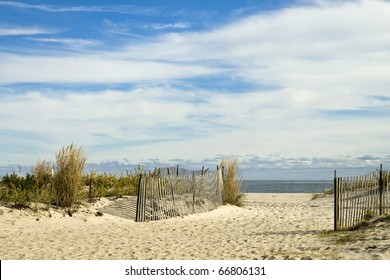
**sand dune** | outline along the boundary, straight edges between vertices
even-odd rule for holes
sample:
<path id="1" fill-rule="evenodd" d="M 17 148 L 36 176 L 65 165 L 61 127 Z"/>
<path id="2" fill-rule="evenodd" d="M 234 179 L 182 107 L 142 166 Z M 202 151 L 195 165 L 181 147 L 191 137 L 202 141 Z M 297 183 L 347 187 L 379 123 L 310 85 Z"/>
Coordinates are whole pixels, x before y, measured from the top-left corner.
<path id="1" fill-rule="evenodd" d="M 310 194 L 247 194 L 243 207 L 223 206 L 210 212 L 165 220 L 141 223 L 137 223 L 123 215 L 115 216 L 115 211 L 99 217 L 94 214 L 100 209 L 115 208 L 117 202 L 105 198 L 93 204 L 85 204 L 71 217 L 63 211 L 55 210 L 45 211 L 19 210 L 0 207 L 0 259 L 186 259 L 230 259 L 234 260 L 261 259 L 390 259 L 390 241 L 389 222 L 378 222 L 368 228 L 352 232 L 344 232 L 338 233 L 326 232 L 333 229 L 333 202 L 331 196 L 312 200 Z"/>

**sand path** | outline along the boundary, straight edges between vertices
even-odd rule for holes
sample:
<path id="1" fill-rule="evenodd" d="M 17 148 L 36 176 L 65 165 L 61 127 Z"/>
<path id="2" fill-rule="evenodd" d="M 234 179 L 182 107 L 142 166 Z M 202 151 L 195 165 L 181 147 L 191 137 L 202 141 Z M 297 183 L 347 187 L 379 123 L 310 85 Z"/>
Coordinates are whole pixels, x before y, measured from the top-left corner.
<path id="1" fill-rule="evenodd" d="M 52 210 L 49 215 L 47 211 L 41 211 L 37 214 L 31 211 L 17 210 L 1 207 L 0 224 L 0 259 L 190 259 L 345 259 L 390 259 L 390 242 L 389 223 L 381 222 L 363 231 L 342 233 L 325 233 L 333 228 L 333 203 L 331 197 L 311 200 L 311 194 L 248 194 L 243 207 L 223 206 L 210 212 L 165 220 L 141 223 L 121 217 L 105 214 L 101 217 L 95 216 L 97 209 L 101 209 L 113 202 L 103 199 L 94 204 L 82 207 L 79 212 L 70 217 L 62 212 Z"/>

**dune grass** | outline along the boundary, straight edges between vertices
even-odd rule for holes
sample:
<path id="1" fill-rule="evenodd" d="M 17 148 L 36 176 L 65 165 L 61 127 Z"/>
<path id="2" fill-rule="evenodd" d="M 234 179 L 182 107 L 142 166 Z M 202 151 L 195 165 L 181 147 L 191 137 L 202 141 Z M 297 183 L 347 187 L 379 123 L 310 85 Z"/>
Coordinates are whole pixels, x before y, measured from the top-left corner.
<path id="1" fill-rule="evenodd" d="M 242 206 L 244 195 L 241 191 L 241 187 L 243 180 L 242 173 L 237 161 L 238 160 L 223 160 L 221 163 L 222 172 L 223 180 L 223 185 L 222 196 L 223 204 L 229 204 L 233 205 Z"/>
<path id="2" fill-rule="evenodd" d="M 57 169 L 53 179 L 52 190 L 51 190 L 53 201 L 58 207 L 72 207 L 75 203 L 79 202 L 79 195 L 82 190 L 82 180 L 87 159 L 84 153 L 84 149 L 73 144 L 69 145 L 69 146 L 61 148 L 56 154 L 56 161 L 55 165 Z"/>
<path id="3" fill-rule="evenodd" d="M 48 210 L 52 207 L 66 208 L 75 211 L 82 200 L 88 200 L 92 202 L 102 197 L 119 197 L 131 195 L 137 195 L 140 176 L 144 172 L 140 166 L 130 171 L 126 170 L 125 174 L 122 172 L 120 176 L 113 174 L 97 174 L 93 171 L 88 174 L 84 172 L 86 165 L 86 157 L 83 147 L 79 147 L 73 144 L 62 147 L 55 155 L 55 161 L 51 162 L 46 160 L 41 160 L 32 166 L 31 173 L 24 176 L 14 173 L 0 177 L 0 202 L 9 207 L 22 208 L 31 208 L 36 211 L 46 205 L 45 209 Z M 241 205 L 243 196 L 240 190 L 242 181 L 241 171 L 236 160 L 224 160 L 221 164 L 223 172 L 223 178 L 224 184 L 222 197 L 223 196 L 223 204 Z M 155 176 L 160 177 L 162 174 L 154 172 L 144 176 Z"/>

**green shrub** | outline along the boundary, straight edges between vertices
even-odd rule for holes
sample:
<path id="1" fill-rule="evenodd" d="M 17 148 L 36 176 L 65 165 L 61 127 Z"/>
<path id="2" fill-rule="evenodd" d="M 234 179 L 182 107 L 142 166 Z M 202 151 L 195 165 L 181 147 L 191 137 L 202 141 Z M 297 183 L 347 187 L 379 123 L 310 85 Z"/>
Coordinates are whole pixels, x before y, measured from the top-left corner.
<path id="1" fill-rule="evenodd" d="M 93 186 L 92 187 L 92 196 L 98 198 L 109 196 L 111 191 L 114 187 L 116 183 L 116 179 L 114 175 L 105 173 L 103 174 L 99 174 L 95 176 L 92 182 Z"/>
<path id="2" fill-rule="evenodd" d="M 11 175 L 7 174 L 2 178 L 0 189 L 0 199 L 6 203 L 8 203 L 12 206 L 18 208 L 25 208 L 29 207 L 30 203 L 34 199 L 33 192 L 36 186 L 35 183 L 36 180 L 34 175 L 28 174 L 24 177 L 17 175 L 14 171 Z"/>
<path id="3" fill-rule="evenodd" d="M 78 147 L 73 144 L 69 145 L 69 146 L 61 148 L 58 153 L 56 153 L 56 172 L 54 176 L 52 189 L 51 190 L 51 194 L 55 204 L 60 207 L 71 207 L 80 200 L 80 193 L 82 189 L 82 181 L 84 170 L 86 163 L 86 156 L 84 155 L 84 151 L 82 147 Z"/>
<path id="4" fill-rule="evenodd" d="M 136 195 L 137 193 L 138 184 L 139 180 L 139 175 L 135 175 L 130 172 L 127 172 L 127 176 L 119 177 L 117 183 L 115 187 L 116 190 L 117 188 L 117 196 L 132 195 Z"/>
<path id="5" fill-rule="evenodd" d="M 0 181 L 0 202 L 5 202 L 6 200 L 6 198 L 9 192 L 7 187 L 1 182 L 3 181 Z"/>
<path id="6" fill-rule="evenodd" d="M 12 204 L 16 208 L 28 208 L 30 204 L 31 197 L 29 196 L 30 192 L 26 189 L 19 186 L 16 186 L 11 183 L 11 190 L 9 194 L 8 193 L 7 201 Z"/>
<path id="7" fill-rule="evenodd" d="M 139 179 L 139 175 L 131 172 L 127 171 L 125 176 L 121 176 L 119 177 L 112 174 L 98 174 L 93 176 L 92 182 L 91 197 L 96 198 L 111 196 L 121 197 L 127 195 L 136 195 L 137 193 Z M 86 185 L 91 185 L 90 176 L 87 177 L 89 178 L 85 180 Z"/>
<path id="8" fill-rule="evenodd" d="M 242 178 L 241 170 L 236 160 L 223 160 L 221 164 L 223 181 L 222 199 L 224 204 L 229 204 L 234 205 L 241 206 L 244 195 L 241 191 L 241 187 L 243 179 Z"/>
<path id="9" fill-rule="evenodd" d="M 35 187 L 35 176 L 31 174 L 28 174 L 24 177 L 20 176 L 15 173 L 10 174 L 12 175 L 7 174 L 3 176 L 0 188 L 0 199 L 6 203 L 10 203 L 13 207 L 20 208 L 24 208 L 29 207 L 32 197 L 32 193 Z"/>

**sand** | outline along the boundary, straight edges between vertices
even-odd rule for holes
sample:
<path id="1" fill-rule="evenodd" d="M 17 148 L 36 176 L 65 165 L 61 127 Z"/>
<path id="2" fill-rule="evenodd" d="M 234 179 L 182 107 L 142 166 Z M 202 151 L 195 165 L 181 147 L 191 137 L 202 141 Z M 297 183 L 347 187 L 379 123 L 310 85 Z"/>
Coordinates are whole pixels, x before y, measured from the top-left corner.
<path id="1" fill-rule="evenodd" d="M 213 260 L 298 259 L 383 259 L 390 260 L 390 222 L 376 222 L 366 228 L 351 232 L 333 232 L 333 197 L 324 197 L 312 200 L 312 194 L 247 194 L 243 207 L 229 206 L 222 206 L 210 212 L 158 221 L 139 223 L 116 215 L 104 213 L 103 216 L 95 216 L 96 212 L 118 202 L 105 198 L 93 204 L 87 203 L 83 205 L 70 217 L 65 211 L 52 209 L 39 211 L 10 209 L 4 206 L 0 207 L 0 259 L 98 259 L 107 260 L 111 259 L 176 260 Z"/>

